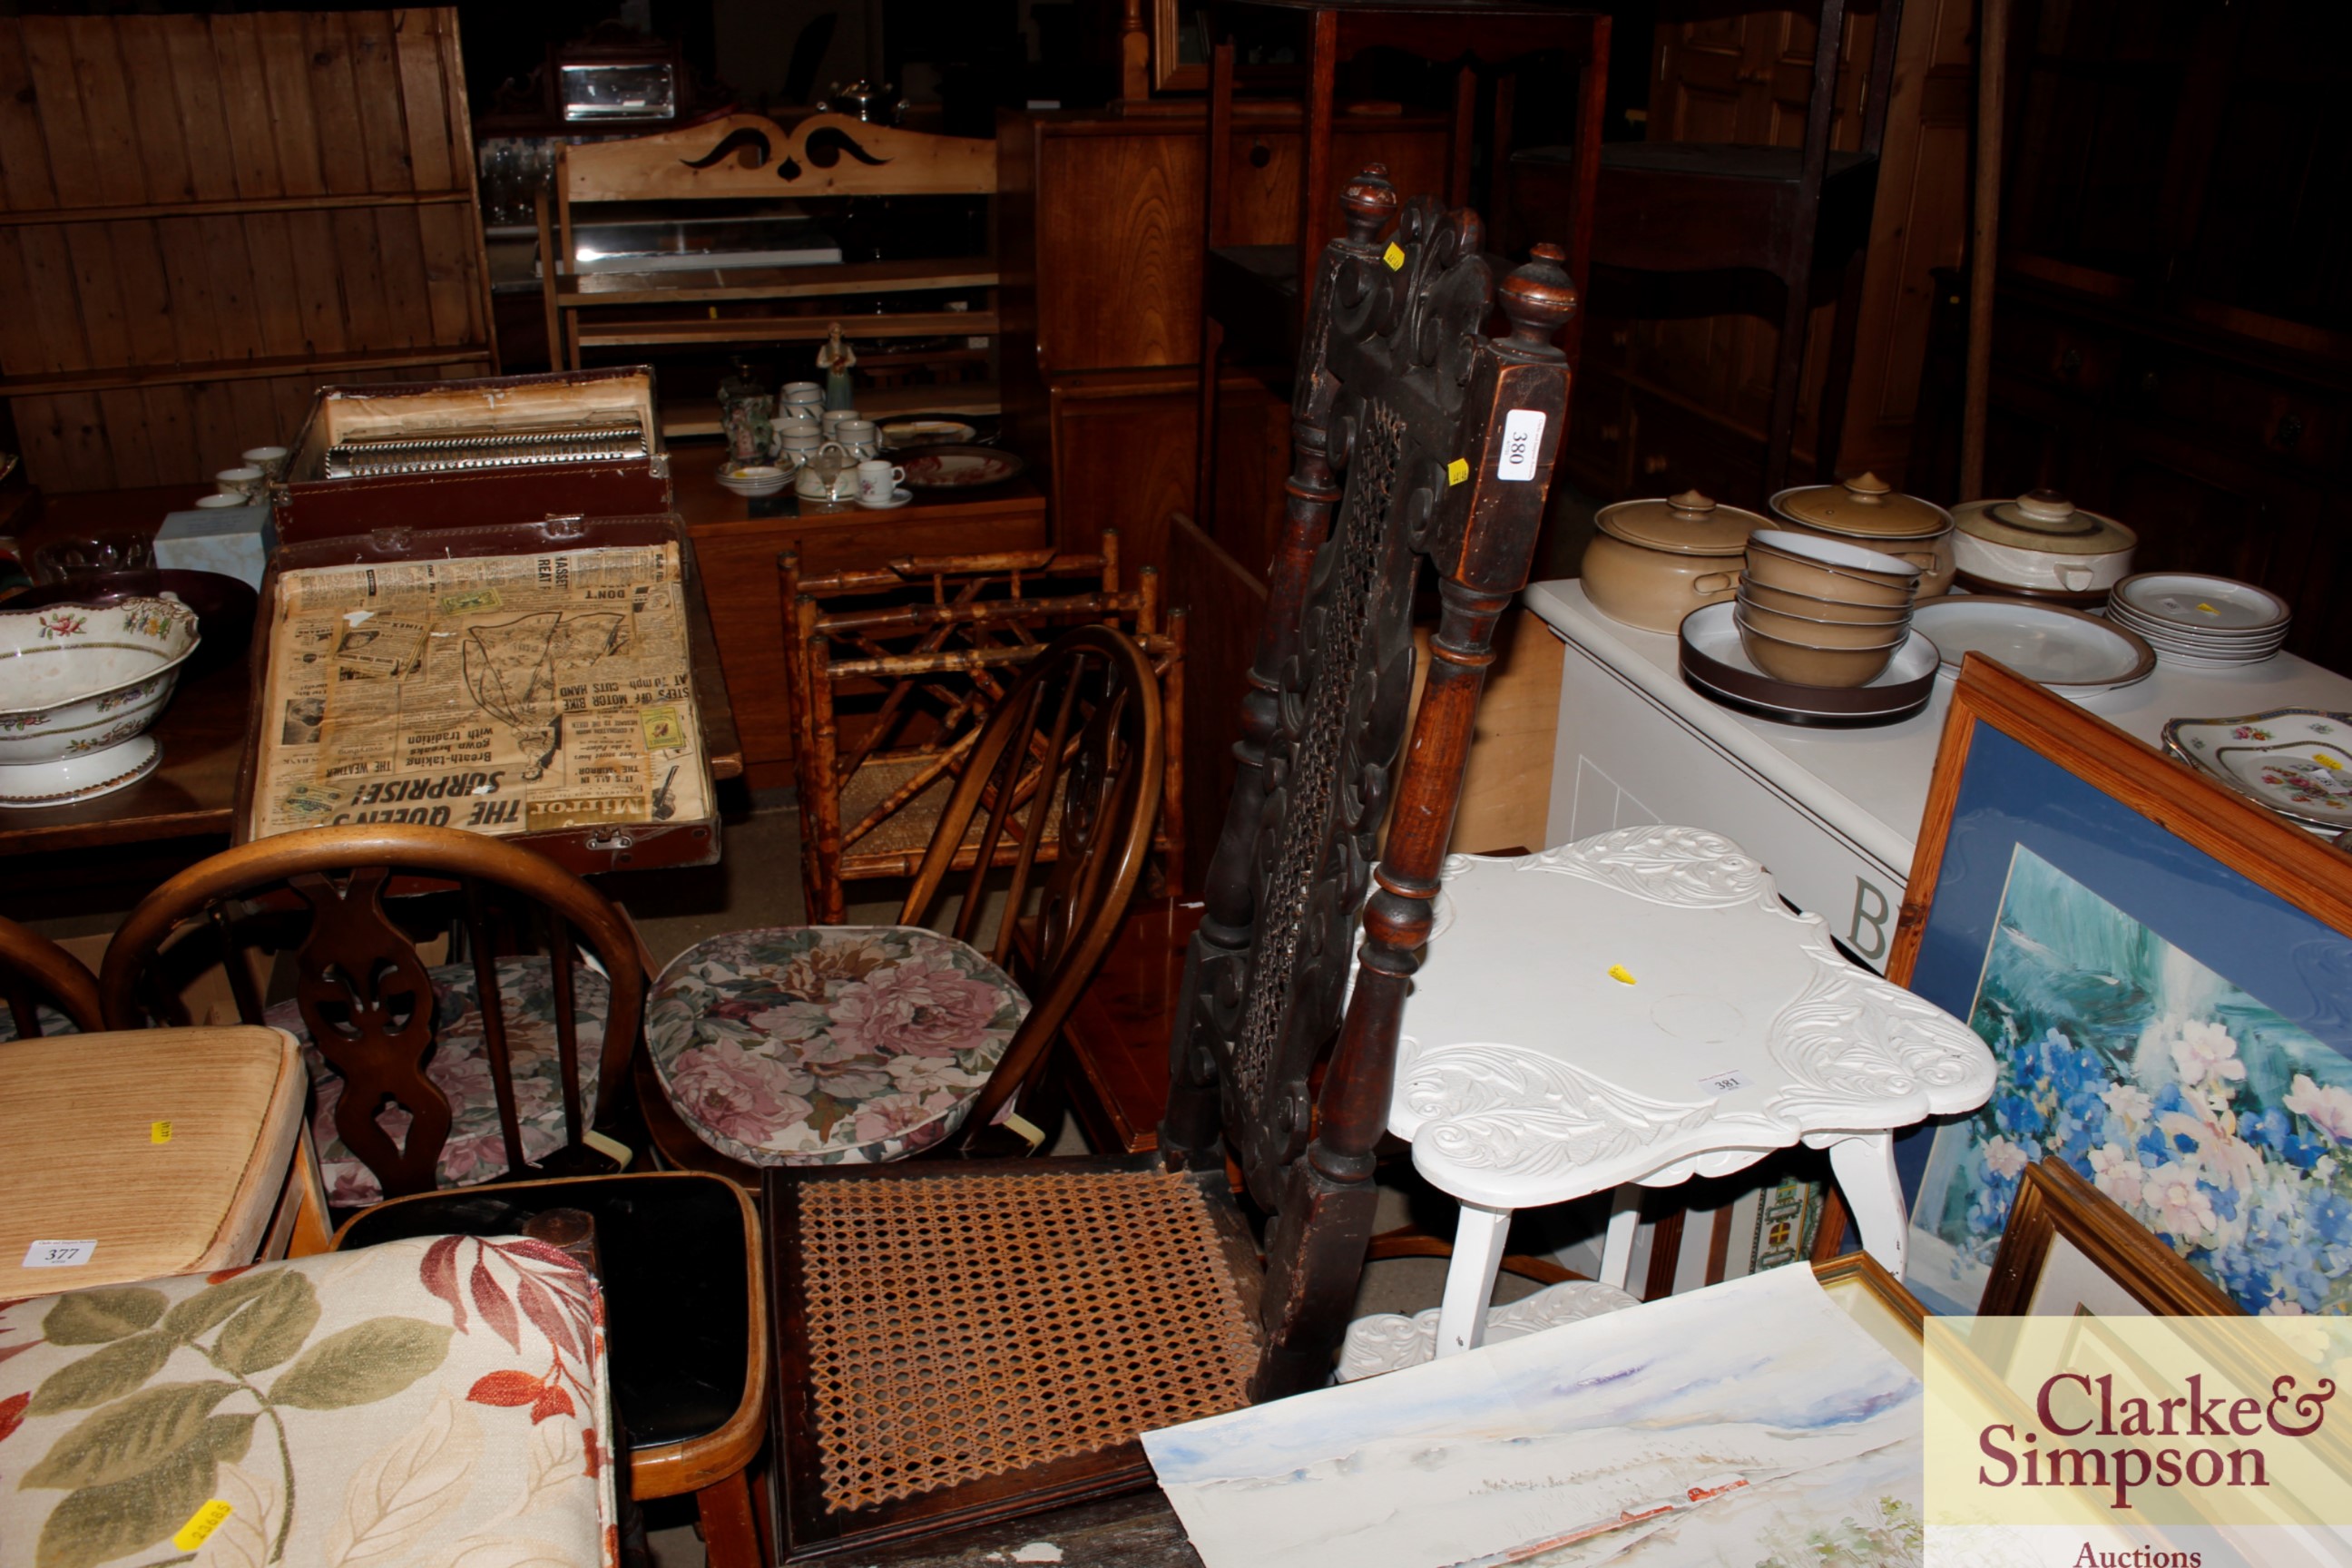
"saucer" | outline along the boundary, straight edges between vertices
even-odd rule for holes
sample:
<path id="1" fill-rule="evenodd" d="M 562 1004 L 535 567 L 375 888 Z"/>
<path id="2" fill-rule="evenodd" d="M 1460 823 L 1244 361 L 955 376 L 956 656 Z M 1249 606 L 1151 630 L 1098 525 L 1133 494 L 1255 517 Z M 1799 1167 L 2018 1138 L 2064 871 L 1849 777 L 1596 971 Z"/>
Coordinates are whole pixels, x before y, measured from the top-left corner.
<path id="1" fill-rule="evenodd" d="M 879 506 L 868 503 L 861 499 L 856 503 L 860 510 L 896 510 L 908 504 L 913 498 L 910 489 L 901 486 L 895 489 L 891 500 Z"/>

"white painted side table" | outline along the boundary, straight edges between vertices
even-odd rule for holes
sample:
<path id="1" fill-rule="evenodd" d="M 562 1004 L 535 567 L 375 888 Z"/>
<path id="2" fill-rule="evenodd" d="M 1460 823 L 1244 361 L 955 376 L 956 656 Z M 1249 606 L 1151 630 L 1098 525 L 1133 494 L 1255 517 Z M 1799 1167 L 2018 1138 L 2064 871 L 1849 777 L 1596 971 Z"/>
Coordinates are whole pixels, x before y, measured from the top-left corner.
<path id="1" fill-rule="evenodd" d="M 1631 826 L 1519 858 L 1454 857 L 1445 864 L 1428 952 L 1405 1013 L 1389 1127 L 1412 1143 L 1416 1169 L 1463 1205 L 1435 1341 L 1441 1357 L 1477 1345 L 1512 1212 L 1619 1188 L 1603 1252 L 1602 1280 L 1625 1285 L 1641 1187 L 1732 1173 L 1795 1142 L 1824 1150 L 1867 1249 L 1897 1279 L 1903 1268 L 1904 1204 L 1893 1164 L 1893 1132 L 1933 1115 L 1972 1111 L 1990 1095 L 1995 1068 L 1989 1050 L 1961 1021 L 1841 956 L 1819 916 L 1789 911 L 1764 868 L 1719 835 L 1686 826 Z"/>

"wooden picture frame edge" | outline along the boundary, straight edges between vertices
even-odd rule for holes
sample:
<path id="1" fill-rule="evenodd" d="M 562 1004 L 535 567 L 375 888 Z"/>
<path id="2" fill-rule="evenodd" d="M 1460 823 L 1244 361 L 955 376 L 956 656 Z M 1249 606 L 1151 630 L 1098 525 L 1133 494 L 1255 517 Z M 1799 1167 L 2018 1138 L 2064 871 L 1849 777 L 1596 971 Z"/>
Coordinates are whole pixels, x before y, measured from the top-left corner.
<path id="1" fill-rule="evenodd" d="M 1994 660 L 1972 653 L 1965 658 L 1947 716 L 1886 970 L 1888 979 L 1908 986 L 1925 932 L 1977 720 L 1986 723 L 2321 922 L 2352 937 L 2352 897 L 2327 885 L 2344 873 L 2343 857 L 2307 832 Z"/>
<path id="2" fill-rule="evenodd" d="M 1886 979 L 1909 988 L 1930 913 L 1977 721 L 1981 721 L 2312 917 L 2352 937 L 2352 897 L 2328 885 L 2344 873 L 2344 857 L 2314 836 L 2096 715 L 1979 653 L 1966 655 L 1945 720 L 1885 971 Z M 1816 1264 L 1839 1257 L 1850 1220 L 1841 1194 L 1832 1184 L 1811 1256 Z"/>
<path id="3" fill-rule="evenodd" d="M 2122 1208 L 2063 1163 L 2044 1159 L 2026 1167 L 1978 1311 L 1980 1316 L 2024 1316 L 2055 1240 L 2063 1236 L 2132 1297 L 2158 1316 L 2244 1316 L 2239 1307 Z"/>
<path id="4" fill-rule="evenodd" d="M 1151 0 L 1151 83 L 1154 92 L 1204 92 L 1210 88 L 1210 68 L 1206 61 L 1183 62 L 1180 58 L 1180 41 L 1183 29 L 1183 0 Z"/>

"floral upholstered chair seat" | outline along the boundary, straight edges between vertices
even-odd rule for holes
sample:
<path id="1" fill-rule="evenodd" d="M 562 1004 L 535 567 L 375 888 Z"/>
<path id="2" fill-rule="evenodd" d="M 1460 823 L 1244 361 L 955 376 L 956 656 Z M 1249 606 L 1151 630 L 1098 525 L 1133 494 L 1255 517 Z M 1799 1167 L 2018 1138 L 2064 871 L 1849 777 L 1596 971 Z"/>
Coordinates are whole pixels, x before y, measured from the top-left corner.
<path id="1" fill-rule="evenodd" d="M 874 1163 L 899 1158 L 936 1144 L 957 1130 L 1029 1008 L 1027 997 L 1002 969 L 965 943 L 927 930 L 897 926 L 786 928 L 734 932 L 693 946 L 664 969 L 649 1003 L 646 1033 L 650 1058 L 676 1110 L 706 1143 L 733 1159 L 755 1165 Z"/>
<path id="2" fill-rule="evenodd" d="M 473 966 L 470 963 L 436 966 L 428 971 L 436 996 L 436 1039 L 425 1073 L 449 1100 L 453 1122 L 438 1160 L 438 1185 L 461 1186 L 500 1178 L 508 1167 Z M 519 956 L 496 961 L 519 1120 L 526 1157 L 538 1162 L 565 1145 L 552 969 L 544 957 Z M 288 1001 L 268 1008 L 265 1020 L 301 1039 L 314 1088 L 313 1134 L 331 1205 L 340 1207 L 368 1206 L 383 1200 L 377 1176 L 342 1142 L 333 1121 L 343 1081 L 310 1038 L 297 1003 Z M 610 992 L 604 976 L 584 967 L 575 967 L 573 994 L 578 1015 L 578 1069 L 584 1121 L 593 1123 L 597 1101 L 597 1074 Z M 396 1142 L 404 1142 L 411 1117 L 396 1105 L 387 1105 L 377 1120 Z"/>
<path id="3" fill-rule="evenodd" d="M 362 1251 L 21 1300 L 0 1307 L 0 1563 L 42 1568 L 409 1563 L 603 1568 L 619 1561 L 603 1304 L 592 1277 L 560 1251 L 526 1238 L 406 1239 Z"/>

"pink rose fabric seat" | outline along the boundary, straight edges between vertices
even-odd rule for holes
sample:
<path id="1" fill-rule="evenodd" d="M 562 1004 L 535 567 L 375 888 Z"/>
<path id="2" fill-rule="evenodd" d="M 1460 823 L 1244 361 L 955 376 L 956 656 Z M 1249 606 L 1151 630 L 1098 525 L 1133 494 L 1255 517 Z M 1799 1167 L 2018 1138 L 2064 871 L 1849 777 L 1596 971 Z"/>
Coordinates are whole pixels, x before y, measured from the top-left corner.
<path id="1" fill-rule="evenodd" d="M 436 1044 L 425 1066 L 427 1079 L 448 1098 L 453 1121 L 437 1162 L 437 1184 L 446 1189 L 503 1178 L 507 1163 L 474 966 L 468 963 L 436 966 L 428 970 L 436 995 Z M 541 1161 L 566 1144 L 552 971 L 545 956 L 500 957 L 496 965 L 521 1136 L 527 1158 Z M 301 1040 L 313 1087 L 313 1134 L 331 1205 L 340 1208 L 371 1206 L 383 1199 L 378 1177 L 343 1143 L 333 1121 L 343 1082 L 309 1036 L 298 1003 L 290 1000 L 269 1007 L 264 1020 Z M 604 976 L 583 965 L 573 968 L 578 1074 L 584 1120 L 593 1125 L 598 1100 L 597 1073 L 609 1007 L 609 985 Z M 411 1117 L 396 1104 L 387 1104 L 377 1120 L 394 1141 L 404 1143 Z"/>
<path id="2" fill-rule="evenodd" d="M 687 951 L 662 971 L 648 1005 L 647 1055 L 675 1110 L 703 1142 L 735 1161 L 764 1166 L 887 1162 L 931 1147 L 957 1131 L 1029 1009 L 1029 1000 L 1004 970 L 962 942 L 919 927 L 792 927 L 748 931 L 710 939 Z"/>

